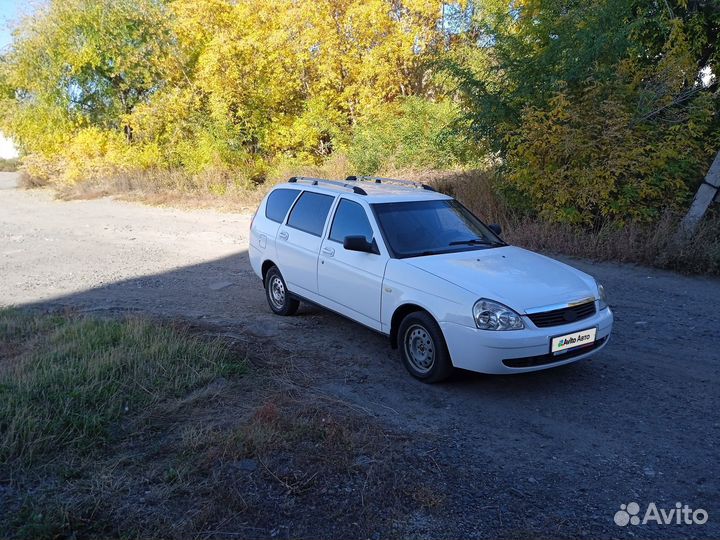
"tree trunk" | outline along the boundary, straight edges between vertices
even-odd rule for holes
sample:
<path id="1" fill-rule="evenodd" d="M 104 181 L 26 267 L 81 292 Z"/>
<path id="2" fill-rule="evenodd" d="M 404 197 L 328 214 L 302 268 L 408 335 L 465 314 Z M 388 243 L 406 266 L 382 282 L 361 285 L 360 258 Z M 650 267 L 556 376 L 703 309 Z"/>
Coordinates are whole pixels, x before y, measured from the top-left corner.
<path id="1" fill-rule="evenodd" d="M 703 182 L 699 187 L 691 206 L 681 223 L 681 233 L 688 236 L 693 234 L 697 228 L 707 209 L 712 202 L 717 199 L 720 186 L 720 150 L 716 156 Z"/>

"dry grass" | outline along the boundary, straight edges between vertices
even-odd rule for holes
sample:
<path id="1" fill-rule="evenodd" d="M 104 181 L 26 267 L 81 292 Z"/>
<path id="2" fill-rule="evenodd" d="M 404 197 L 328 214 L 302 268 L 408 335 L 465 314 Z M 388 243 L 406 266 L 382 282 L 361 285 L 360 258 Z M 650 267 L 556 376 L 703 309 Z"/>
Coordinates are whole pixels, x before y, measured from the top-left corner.
<path id="1" fill-rule="evenodd" d="M 154 205 L 199 208 L 213 208 L 232 212 L 254 211 L 267 190 L 267 186 L 256 186 L 235 178 L 224 171 L 208 172 L 198 175 L 190 175 L 179 170 L 163 170 L 139 171 L 122 172 L 112 175 L 72 184 L 60 184 L 55 187 L 59 198 L 66 200 L 77 199 L 93 199 L 111 196 L 124 200 L 141 202 Z"/>
<path id="2" fill-rule="evenodd" d="M 46 187 L 48 186 L 48 182 L 41 178 L 28 174 L 26 171 L 20 170 L 19 179 L 19 187 L 25 189 L 32 189 Z"/>
<path id="3" fill-rule="evenodd" d="M 0 158 L 0 172 L 13 172 L 17 171 L 19 164 L 19 158 Z"/>
<path id="4" fill-rule="evenodd" d="M 266 180 L 259 184 L 226 170 L 209 170 L 199 174 L 190 174 L 181 170 L 167 170 L 163 169 L 126 171 L 71 184 L 49 182 L 24 173 L 20 185 L 26 188 L 50 186 L 55 189 L 59 198 L 64 200 L 112 197 L 154 205 L 193 208 L 209 208 L 234 212 L 242 211 L 253 212 L 269 189 L 293 176 L 303 176 L 342 179 L 350 174 L 350 165 L 346 157 L 339 155 L 320 166 L 295 167 L 288 165 L 279 165 L 268 175 Z"/>
<path id="5" fill-rule="evenodd" d="M 651 224 L 607 222 L 592 230 L 549 222 L 514 211 L 497 193 L 491 167 L 487 170 L 462 171 L 384 170 L 382 176 L 420 180 L 434 185 L 441 191 L 455 196 L 485 221 L 502 225 L 505 239 L 511 243 L 539 251 L 601 260 L 634 263 L 690 273 L 720 274 L 720 215 L 708 216 L 692 239 L 679 241 L 676 234 L 680 216 L 667 213 L 656 223 Z M 157 205 L 253 212 L 263 197 L 271 187 L 294 175 L 342 179 L 353 172 L 346 157 L 337 155 L 322 166 L 304 167 L 278 166 L 265 182 L 258 185 L 236 177 L 226 171 L 211 171 L 198 175 L 166 170 L 128 172 L 69 185 L 55 185 L 58 195 L 62 199 L 87 199 L 110 196 Z M 44 185 L 25 174 L 21 185 L 27 187 Z"/>

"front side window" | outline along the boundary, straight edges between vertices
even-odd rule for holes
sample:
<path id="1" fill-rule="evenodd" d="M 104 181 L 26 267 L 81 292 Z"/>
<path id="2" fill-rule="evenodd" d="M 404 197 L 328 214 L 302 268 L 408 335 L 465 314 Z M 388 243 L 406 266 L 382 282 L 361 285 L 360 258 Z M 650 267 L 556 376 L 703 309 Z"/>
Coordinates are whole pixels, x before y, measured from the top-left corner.
<path id="1" fill-rule="evenodd" d="M 325 222 L 334 199 L 332 196 L 306 191 L 304 191 L 293 208 L 288 219 L 287 225 L 293 228 L 318 236 L 322 235 Z"/>
<path id="2" fill-rule="evenodd" d="M 416 201 L 392 203 L 380 203 L 372 205 L 386 241 L 397 257 L 402 258 L 498 247 L 507 245 L 485 225 L 454 199 L 444 200 Z"/>
<path id="3" fill-rule="evenodd" d="M 372 242 L 373 236 L 373 231 L 364 208 L 358 203 L 345 199 L 341 199 L 336 210 L 331 229 L 329 239 L 343 244 L 345 236 L 350 236 L 363 235 L 368 242 Z"/>
<path id="4" fill-rule="evenodd" d="M 288 211 L 299 194 L 299 190 L 281 188 L 274 190 L 268 197 L 265 212 L 266 217 L 271 220 L 278 223 L 282 223 Z"/>

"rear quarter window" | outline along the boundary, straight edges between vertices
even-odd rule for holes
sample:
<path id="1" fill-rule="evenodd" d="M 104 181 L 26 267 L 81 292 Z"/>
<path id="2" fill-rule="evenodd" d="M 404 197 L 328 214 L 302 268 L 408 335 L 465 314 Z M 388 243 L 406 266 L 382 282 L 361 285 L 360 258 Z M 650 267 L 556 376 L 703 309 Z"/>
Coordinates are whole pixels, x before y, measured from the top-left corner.
<path id="1" fill-rule="evenodd" d="M 317 236 L 321 236 L 329 211 L 334 199 L 332 196 L 306 191 L 304 191 L 293 208 L 288 219 L 287 225 L 291 227 Z"/>
<path id="2" fill-rule="evenodd" d="M 281 188 L 271 192 L 267 199 L 265 211 L 265 216 L 272 221 L 279 223 L 282 223 L 288 211 L 300 192 L 298 190 Z"/>

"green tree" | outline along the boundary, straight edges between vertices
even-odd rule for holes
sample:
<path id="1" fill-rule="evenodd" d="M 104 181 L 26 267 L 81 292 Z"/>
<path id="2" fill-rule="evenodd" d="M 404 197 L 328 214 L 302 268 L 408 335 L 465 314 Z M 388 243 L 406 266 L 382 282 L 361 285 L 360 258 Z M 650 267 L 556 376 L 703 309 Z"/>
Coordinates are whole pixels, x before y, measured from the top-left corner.
<path id="1" fill-rule="evenodd" d="M 597 0 L 568 2 L 561 0 L 528 0 L 512 2 L 497 0 L 481 4 L 474 20 L 476 40 L 451 56 L 446 68 L 460 89 L 468 115 L 469 135 L 502 157 L 501 178 L 513 199 L 555 220 L 591 223 L 602 217 L 652 219 L 662 207 L 686 204 L 689 191 L 701 178 L 716 145 L 718 102 L 712 96 L 718 84 L 703 85 L 701 73 L 717 72 L 717 37 L 720 26 L 720 4 L 711 1 Z"/>
<path id="2" fill-rule="evenodd" d="M 2 102 L 3 123 L 8 131 L 16 134 L 26 151 L 53 151 L 78 127 L 93 126 L 117 130 L 123 128 L 124 118 L 140 103 L 145 102 L 164 85 L 172 82 L 172 71 L 168 69 L 173 60 L 173 43 L 168 29 L 166 10 L 161 2 L 152 0 L 55 0 L 23 23 L 15 33 L 13 48 L 3 61 L 3 81 L 15 94 Z M 125 133 L 129 139 L 132 133 L 125 125 Z"/>

